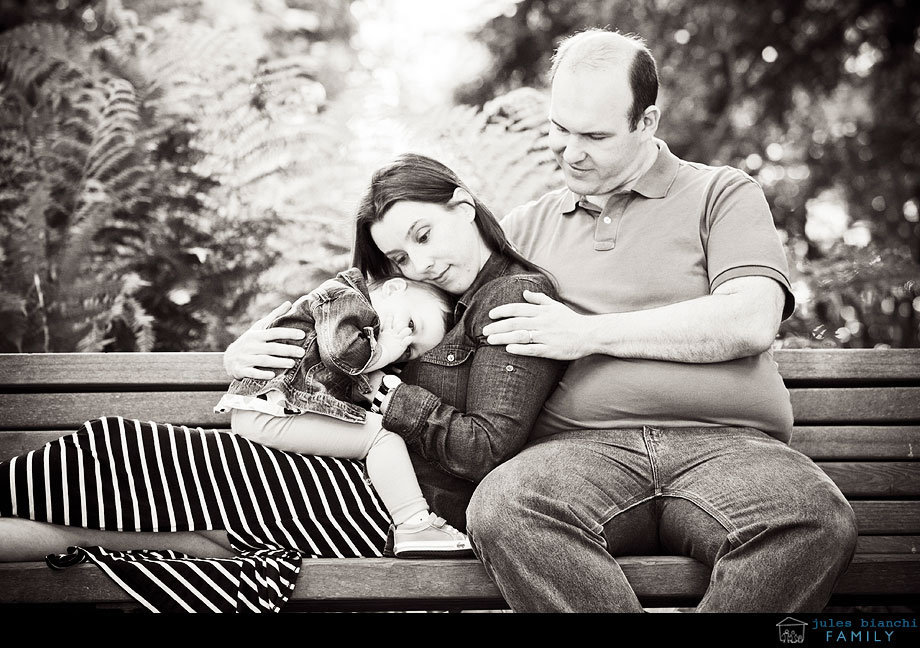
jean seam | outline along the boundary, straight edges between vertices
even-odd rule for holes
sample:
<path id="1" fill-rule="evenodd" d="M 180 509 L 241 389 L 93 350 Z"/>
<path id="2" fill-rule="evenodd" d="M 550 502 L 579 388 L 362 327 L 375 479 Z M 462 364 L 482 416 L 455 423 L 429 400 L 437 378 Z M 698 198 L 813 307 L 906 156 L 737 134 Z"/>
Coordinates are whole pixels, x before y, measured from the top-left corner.
<path id="1" fill-rule="evenodd" d="M 643 426 L 643 442 L 645 446 L 649 465 L 651 473 L 653 490 L 654 495 L 661 495 L 662 491 L 661 486 L 660 477 L 657 464 L 657 454 L 653 448 L 653 441 L 650 433 L 658 433 L 657 429 L 650 426 Z"/>
<path id="2" fill-rule="evenodd" d="M 635 507 L 657 498 L 655 493 L 645 496 L 641 496 L 636 500 L 622 507 L 613 507 L 613 509 L 608 509 L 608 514 L 602 515 L 603 522 L 601 523 L 597 532 L 603 537 L 603 533 L 605 526 L 622 513 L 624 513 Z M 615 511 L 611 514 L 609 514 L 610 510 Z"/>
<path id="3" fill-rule="evenodd" d="M 703 497 L 691 491 L 681 490 L 675 491 L 662 492 L 662 497 L 673 497 L 686 500 L 694 504 L 711 516 L 722 525 L 728 533 L 727 538 L 733 547 L 737 547 L 741 542 L 739 538 L 739 531 L 729 518 L 712 505 Z"/>

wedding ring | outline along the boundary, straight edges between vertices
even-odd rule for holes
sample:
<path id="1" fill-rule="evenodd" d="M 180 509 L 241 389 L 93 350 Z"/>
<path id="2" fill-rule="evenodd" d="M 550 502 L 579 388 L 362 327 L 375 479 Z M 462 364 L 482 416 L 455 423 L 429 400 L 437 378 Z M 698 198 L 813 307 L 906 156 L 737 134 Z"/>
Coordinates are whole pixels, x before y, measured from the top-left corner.
<path id="1" fill-rule="evenodd" d="M 529 338 L 528 344 L 533 344 L 533 331 L 528 330 Z"/>

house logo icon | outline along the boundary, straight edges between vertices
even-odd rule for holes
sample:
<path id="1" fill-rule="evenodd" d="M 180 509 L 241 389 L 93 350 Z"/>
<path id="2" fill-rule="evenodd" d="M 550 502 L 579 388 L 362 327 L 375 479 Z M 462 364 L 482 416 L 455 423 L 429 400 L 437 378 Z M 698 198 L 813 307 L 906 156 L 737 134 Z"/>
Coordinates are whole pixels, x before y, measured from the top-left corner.
<path id="1" fill-rule="evenodd" d="M 776 624 L 778 629 L 780 643 L 787 644 L 797 644 L 804 643 L 806 622 L 803 622 L 791 617 L 787 617 Z"/>

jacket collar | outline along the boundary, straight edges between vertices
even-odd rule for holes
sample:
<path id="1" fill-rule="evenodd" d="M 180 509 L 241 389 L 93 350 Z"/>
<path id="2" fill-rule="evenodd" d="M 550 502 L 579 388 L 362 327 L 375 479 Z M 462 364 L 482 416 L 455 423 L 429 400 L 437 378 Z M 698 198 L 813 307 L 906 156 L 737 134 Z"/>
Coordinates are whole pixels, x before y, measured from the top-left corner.
<path id="1" fill-rule="evenodd" d="M 473 282 L 466 292 L 459 298 L 454 311 L 455 321 L 458 321 L 474 296 L 483 285 L 496 278 L 505 274 L 507 269 L 511 263 L 511 260 L 495 252 L 492 252 Z"/>

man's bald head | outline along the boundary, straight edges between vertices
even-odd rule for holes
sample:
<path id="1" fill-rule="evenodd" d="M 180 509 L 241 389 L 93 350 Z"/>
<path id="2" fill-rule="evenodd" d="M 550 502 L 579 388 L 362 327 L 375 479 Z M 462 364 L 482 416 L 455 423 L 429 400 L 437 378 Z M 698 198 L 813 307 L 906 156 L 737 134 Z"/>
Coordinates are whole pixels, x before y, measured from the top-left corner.
<path id="1" fill-rule="evenodd" d="M 656 65 L 651 53 L 640 38 L 602 29 L 589 29 L 562 40 L 553 56 L 549 79 L 553 79 L 561 68 L 576 70 L 581 69 L 612 70 L 627 67 L 633 99 L 628 118 L 631 129 L 635 129 L 646 108 L 656 103 L 659 85 Z"/>

